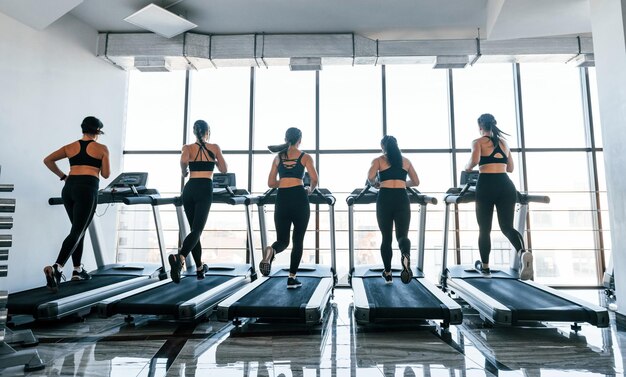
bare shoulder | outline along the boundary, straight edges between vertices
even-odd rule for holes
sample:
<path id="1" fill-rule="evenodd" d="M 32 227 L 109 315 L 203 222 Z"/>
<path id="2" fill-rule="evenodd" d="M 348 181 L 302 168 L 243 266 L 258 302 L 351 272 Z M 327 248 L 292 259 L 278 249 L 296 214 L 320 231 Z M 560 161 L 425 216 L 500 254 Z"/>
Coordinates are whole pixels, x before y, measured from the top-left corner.
<path id="1" fill-rule="evenodd" d="M 402 158 L 403 160 L 403 168 L 409 168 L 412 164 L 410 160 L 406 157 L 403 156 Z"/>

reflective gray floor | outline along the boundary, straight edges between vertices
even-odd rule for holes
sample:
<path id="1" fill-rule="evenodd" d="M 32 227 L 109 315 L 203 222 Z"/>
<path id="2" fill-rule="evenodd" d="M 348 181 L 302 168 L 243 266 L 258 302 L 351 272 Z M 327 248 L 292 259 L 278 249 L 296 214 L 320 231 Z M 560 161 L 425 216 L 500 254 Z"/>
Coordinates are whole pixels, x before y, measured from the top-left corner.
<path id="1" fill-rule="evenodd" d="M 615 318 L 611 313 L 611 327 L 605 330 L 584 324 L 578 334 L 571 332 L 568 323 L 540 323 L 524 328 L 484 327 L 479 318 L 469 310 L 462 326 L 452 326 L 449 339 L 445 340 L 436 335 L 431 325 L 400 329 L 367 329 L 356 327 L 351 319 L 352 293 L 347 289 L 337 289 L 326 325 L 310 334 L 285 334 L 268 336 L 234 337 L 230 335 L 231 325 L 210 320 L 194 326 L 171 323 L 140 322 L 137 326 L 127 326 L 121 316 L 103 320 L 93 315 L 78 323 L 68 321 L 51 325 L 35 325 L 33 330 L 40 340 L 38 350 L 47 367 L 43 371 L 25 374 L 20 366 L 0 371 L 0 375 L 57 376 L 224 376 L 252 377 L 341 376 L 355 377 L 473 376 L 623 376 L 623 354 L 626 350 L 626 331 L 616 329 Z M 602 291 L 567 291 L 591 302 L 600 303 L 604 300 Z"/>

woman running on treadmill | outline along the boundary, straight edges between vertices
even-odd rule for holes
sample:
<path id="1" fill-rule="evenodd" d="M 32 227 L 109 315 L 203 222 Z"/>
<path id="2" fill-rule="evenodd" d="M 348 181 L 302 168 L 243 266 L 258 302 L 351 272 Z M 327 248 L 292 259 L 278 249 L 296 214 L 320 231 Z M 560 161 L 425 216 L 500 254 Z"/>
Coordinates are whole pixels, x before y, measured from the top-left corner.
<path id="1" fill-rule="evenodd" d="M 183 242 L 178 254 L 169 254 L 168 259 L 171 268 L 170 273 L 173 283 L 180 283 L 181 275 L 186 256 L 191 252 L 193 258 L 196 265 L 196 275 L 198 280 L 203 280 L 209 267 L 202 261 L 202 248 L 200 239 L 206 223 L 212 202 L 213 188 L 212 176 L 215 165 L 221 173 L 227 173 L 227 165 L 223 157 L 220 147 L 216 144 L 207 143 L 210 137 L 210 128 L 205 120 L 197 120 L 193 127 L 193 132 L 197 139 L 195 143 L 184 145 L 181 152 L 180 164 L 183 177 L 189 176 L 189 180 L 185 185 L 182 195 L 183 205 L 191 230 Z"/>
<path id="2" fill-rule="evenodd" d="M 497 122 L 493 115 L 487 113 L 481 115 L 478 119 L 479 130 L 481 137 L 473 141 L 470 159 L 466 165 L 465 170 L 470 172 L 477 164 L 479 168 L 479 177 L 476 186 L 476 216 L 479 227 L 479 238 L 478 242 L 481 260 L 481 272 L 486 275 L 490 275 L 489 260 L 491 248 L 490 234 L 492 227 L 493 210 L 495 205 L 497 211 L 498 222 L 502 232 L 521 255 L 521 265 L 520 278 L 524 280 L 533 279 L 532 254 L 524 249 L 522 235 L 513 227 L 515 205 L 517 200 L 517 190 L 507 174 L 513 172 L 514 168 L 513 160 L 508 146 L 502 135 L 507 135 L 496 126 Z"/>
<path id="3" fill-rule="evenodd" d="M 298 288 L 303 284 L 295 277 L 302 258 L 304 237 L 309 222 L 310 210 L 308 197 L 317 186 L 318 176 L 311 156 L 299 150 L 302 134 L 298 128 L 292 127 L 286 131 L 284 144 L 267 147 L 271 152 L 279 154 L 273 160 L 268 179 L 268 187 L 273 188 L 278 188 L 275 207 L 274 220 L 277 237 L 276 242 L 265 248 L 259 268 L 264 277 L 271 273 L 271 264 L 277 254 L 288 248 L 291 225 L 293 224 L 293 244 L 291 253 L 289 273 L 287 284 L 287 288 Z M 306 191 L 303 182 L 305 167 L 311 179 L 311 184 Z"/>
<path id="4" fill-rule="evenodd" d="M 83 137 L 79 140 L 66 145 L 48 155 L 43 161 L 47 168 L 65 182 L 62 192 L 63 203 L 72 225 L 69 235 L 65 239 L 55 263 L 44 268 L 44 272 L 46 279 L 46 285 L 52 292 L 58 292 L 62 277 L 64 279 L 62 271 L 65 264 L 71 256 L 73 265 L 72 280 L 88 280 L 92 277 L 83 268 L 81 262 L 83 251 L 84 235 L 92 219 L 96 209 L 99 184 L 99 177 L 108 178 L 110 174 L 109 152 L 106 146 L 97 142 L 98 137 L 102 134 L 103 123 L 97 118 L 89 115 L 82 122 L 81 126 Z M 70 169 L 67 175 L 59 168 L 56 162 L 65 158 L 69 159 Z"/>
<path id="5" fill-rule="evenodd" d="M 411 215 L 410 204 L 406 188 L 419 185 L 419 178 L 410 160 L 402 156 L 395 137 L 387 135 L 381 141 L 382 155 L 373 160 L 368 173 L 368 182 L 375 187 L 380 188 L 377 196 L 376 213 L 378 225 L 382 235 L 381 252 L 384 268 L 382 276 L 387 284 L 392 284 L 392 273 L 391 269 L 393 232 L 394 222 L 396 230 L 396 237 L 401 253 L 401 262 L 402 268 L 401 281 L 406 284 L 410 283 L 413 276 L 410 266 L 410 253 L 411 245 L 408 235 Z M 406 181 L 407 175 L 410 179 Z"/>

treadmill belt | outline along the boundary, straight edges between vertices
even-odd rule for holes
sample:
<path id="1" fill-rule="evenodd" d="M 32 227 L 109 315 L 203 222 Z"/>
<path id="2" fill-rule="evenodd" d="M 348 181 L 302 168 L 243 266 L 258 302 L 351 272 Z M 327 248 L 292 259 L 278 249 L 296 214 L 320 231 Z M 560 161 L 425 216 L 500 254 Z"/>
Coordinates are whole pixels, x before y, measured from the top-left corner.
<path id="1" fill-rule="evenodd" d="M 9 296 L 7 306 L 9 313 L 16 314 L 26 314 L 35 313 L 39 305 L 43 304 L 47 302 L 60 299 L 91 290 L 114 284 L 139 277 L 131 275 L 105 275 L 101 276 L 95 275 L 90 280 L 84 281 L 71 281 L 61 282 L 58 293 L 53 293 L 45 286 L 11 294 Z"/>
<path id="2" fill-rule="evenodd" d="M 428 319 L 439 318 L 449 320 L 449 311 L 447 307 L 420 283 L 414 279 L 408 285 L 397 281 L 392 284 L 386 284 L 381 277 L 371 278 L 364 278 L 363 282 L 369 305 L 370 322 L 383 319 Z"/>
<path id="3" fill-rule="evenodd" d="M 204 293 L 209 290 L 218 286 L 234 278 L 233 276 L 215 275 L 210 275 L 201 280 L 196 279 L 195 276 L 181 279 L 179 284 L 171 282 L 162 286 L 129 297 L 122 300 L 116 304 L 117 312 L 126 314 L 174 315 L 178 315 L 178 309 L 179 305 Z"/>
<path id="4" fill-rule="evenodd" d="M 514 279 L 503 279 L 493 278 L 487 279 L 479 278 L 463 279 L 465 281 L 489 296 L 511 309 L 513 322 L 519 320 L 542 321 L 549 321 L 553 320 L 564 321 L 587 322 L 592 323 L 596 321 L 594 312 L 558 296 L 549 293 Z"/>
<path id="5" fill-rule="evenodd" d="M 302 282 L 302 286 L 296 289 L 287 289 L 287 277 L 272 277 L 268 279 L 262 284 L 235 303 L 231 306 L 230 310 L 234 317 L 289 318 L 304 318 L 306 306 L 317 287 L 321 279 L 314 277 L 299 276 L 298 280 Z"/>

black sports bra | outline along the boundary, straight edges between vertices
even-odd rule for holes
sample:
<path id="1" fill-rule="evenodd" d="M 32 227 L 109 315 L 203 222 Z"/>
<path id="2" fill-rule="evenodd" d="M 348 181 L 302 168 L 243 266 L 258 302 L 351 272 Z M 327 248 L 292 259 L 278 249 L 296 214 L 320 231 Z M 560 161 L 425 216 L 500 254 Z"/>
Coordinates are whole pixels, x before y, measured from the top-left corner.
<path id="1" fill-rule="evenodd" d="M 386 169 L 379 171 L 379 181 L 381 182 L 389 180 L 401 180 L 406 181 L 407 176 L 408 172 L 401 167 L 390 167 Z"/>
<path id="2" fill-rule="evenodd" d="M 302 157 L 305 155 L 303 151 L 298 158 L 294 159 L 282 159 L 282 153 L 279 157 L 278 172 L 280 178 L 294 178 L 303 179 L 305 167 L 301 162 Z"/>
<path id="3" fill-rule="evenodd" d="M 479 162 L 479 166 L 486 165 L 484 164 L 500 163 L 507 164 L 508 160 L 508 158 L 505 153 L 500 146 L 500 143 L 498 142 L 491 154 L 487 156 L 481 156 Z M 496 157 L 494 156 L 499 153 L 504 157 Z"/>
<path id="4" fill-rule="evenodd" d="M 204 143 L 195 143 L 199 146 L 198 151 L 193 161 L 189 161 L 189 171 L 213 171 L 215 166 L 215 157 L 214 153 L 209 150 Z M 209 157 L 214 160 L 209 162 Z M 202 160 L 204 156 L 207 160 Z M 198 157 L 200 158 L 198 161 Z"/>
<path id="5" fill-rule="evenodd" d="M 86 150 L 88 145 L 95 140 L 78 140 L 80 147 L 80 151 L 75 155 L 69 158 L 70 166 L 75 166 L 82 165 L 91 166 L 100 169 L 102 166 L 102 160 L 93 157 L 88 154 Z"/>

